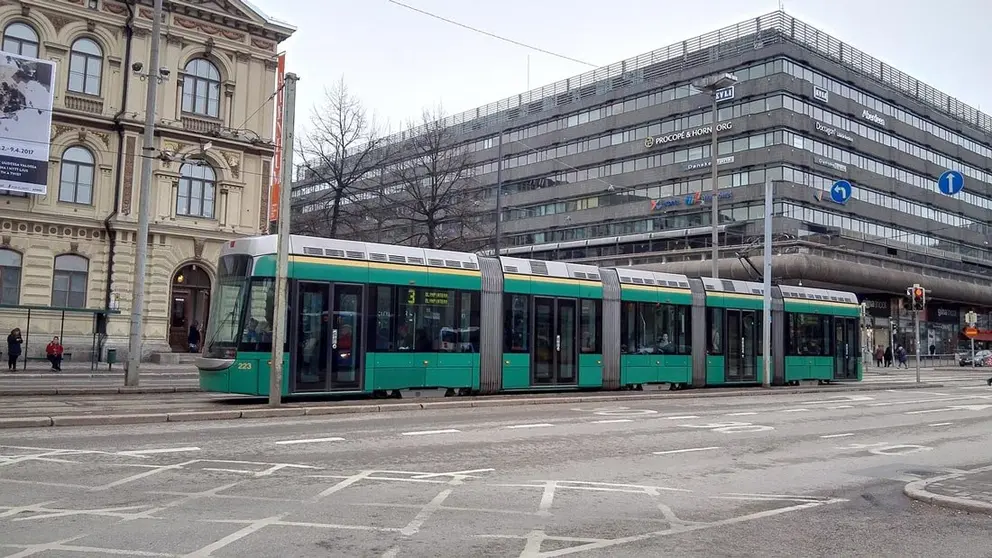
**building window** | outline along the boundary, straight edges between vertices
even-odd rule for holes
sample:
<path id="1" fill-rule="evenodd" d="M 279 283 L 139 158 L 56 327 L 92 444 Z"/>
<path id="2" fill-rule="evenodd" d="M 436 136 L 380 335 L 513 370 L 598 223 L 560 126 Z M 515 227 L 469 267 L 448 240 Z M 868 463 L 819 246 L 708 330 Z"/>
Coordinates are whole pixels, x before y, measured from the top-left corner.
<path id="1" fill-rule="evenodd" d="M 88 260 L 82 256 L 66 254 L 55 257 L 51 305 L 55 307 L 76 308 L 85 308 L 86 302 L 86 287 L 88 271 Z"/>
<path id="2" fill-rule="evenodd" d="M 83 204 L 91 204 L 93 191 L 95 162 L 93 154 L 86 148 L 79 146 L 74 146 L 65 151 L 62 158 L 59 197 L 59 201 L 64 202 Z"/>
<path id="3" fill-rule="evenodd" d="M 103 56 L 102 51 L 98 44 L 89 38 L 80 38 L 74 42 L 71 48 L 69 71 L 69 80 L 68 87 L 69 91 L 99 96 L 101 89 L 102 66 Z"/>
<path id="4" fill-rule="evenodd" d="M 4 31 L 3 36 L 2 51 L 27 57 L 38 58 L 39 54 L 39 42 L 38 35 L 32 27 L 24 23 L 18 22 L 9 24 Z"/>
<path id="5" fill-rule="evenodd" d="M 216 66 L 206 59 L 194 59 L 185 66 L 185 75 L 183 83 L 183 93 L 182 108 L 183 112 L 197 114 L 215 118 L 219 117 L 220 99 L 220 74 Z"/>
<path id="6" fill-rule="evenodd" d="M 19 304 L 19 289 L 21 273 L 22 260 L 21 253 L 6 249 L 0 249 L 0 304 L 9 304 L 14 305 Z"/>
<path id="7" fill-rule="evenodd" d="M 186 163 L 181 167 L 177 198 L 177 214 L 187 216 L 213 218 L 214 214 L 215 185 L 216 177 L 214 170 L 205 161 L 197 164 Z"/>

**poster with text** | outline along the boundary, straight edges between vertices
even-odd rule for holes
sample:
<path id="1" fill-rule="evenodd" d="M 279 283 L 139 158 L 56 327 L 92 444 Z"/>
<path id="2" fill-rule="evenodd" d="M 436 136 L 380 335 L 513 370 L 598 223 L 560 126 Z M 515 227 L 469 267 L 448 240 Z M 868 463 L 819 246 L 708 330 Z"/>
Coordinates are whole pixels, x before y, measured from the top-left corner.
<path id="1" fill-rule="evenodd" d="M 47 188 L 55 66 L 53 62 L 0 52 L 0 190 L 45 195 Z"/>

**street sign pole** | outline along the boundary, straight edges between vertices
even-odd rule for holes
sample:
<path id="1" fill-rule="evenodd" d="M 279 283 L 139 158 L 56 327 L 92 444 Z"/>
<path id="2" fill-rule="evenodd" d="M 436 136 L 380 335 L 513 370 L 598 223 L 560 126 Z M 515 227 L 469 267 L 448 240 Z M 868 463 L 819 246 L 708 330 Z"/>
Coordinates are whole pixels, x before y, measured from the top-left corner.
<path id="1" fill-rule="evenodd" d="M 975 360 L 975 335 L 977 332 L 975 329 L 977 325 L 977 313 L 973 311 L 969 311 L 966 315 L 966 322 L 968 326 L 966 333 L 970 339 L 970 347 L 972 367 L 977 367 Z"/>
<path id="2" fill-rule="evenodd" d="M 297 75 L 289 72 L 284 79 L 283 150 L 280 182 L 281 182 L 277 232 L 278 236 L 275 302 L 273 321 L 270 383 L 269 388 L 269 406 L 278 408 L 281 404 L 283 377 L 283 360 L 287 341 L 288 269 L 288 261 L 290 246 L 291 192 L 295 129 L 295 108 Z"/>
<path id="3" fill-rule="evenodd" d="M 772 345 L 771 341 L 772 313 L 771 294 L 772 282 L 772 244 L 773 210 L 773 189 L 771 180 L 766 178 L 765 189 L 764 236 L 763 269 L 763 318 L 762 322 L 763 368 L 763 387 L 767 388 L 771 387 L 772 371 Z"/>
<path id="4" fill-rule="evenodd" d="M 921 383 L 921 362 L 920 339 L 919 311 L 914 310 L 914 321 L 916 352 L 916 383 Z"/>

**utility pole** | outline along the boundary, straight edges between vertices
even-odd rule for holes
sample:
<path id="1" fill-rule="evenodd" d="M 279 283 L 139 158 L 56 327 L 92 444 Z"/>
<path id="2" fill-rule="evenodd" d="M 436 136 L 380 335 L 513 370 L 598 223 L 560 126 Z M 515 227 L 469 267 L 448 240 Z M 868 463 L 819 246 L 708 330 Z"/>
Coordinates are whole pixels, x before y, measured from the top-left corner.
<path id="1" fill-rule="evenodd" d="M 766 179 L 765 191 L 763 274 L 763 312 L 762 329 L 763 359 L 763 387 L 771 387 L 772 371 L 772 345 L 771 341 L 772 313 L 772 238 L 773 216 L 773 187 L 771 179 Z"/>
<path id="2" fill-rule="evenodd" d="M 281 404 L 283 377 L 283 364 L 287 334 L 288 282 L 288 264 L 290 245 L 291 190 L 294 146 L 295 142 L 295 111 L 297 75 L 289 72 L 284 79 L 283 132 L 281 172 L 281 181 L 278 221 L 278 252 L 271 362 L 271 369 L 269 391 L 269 406 L 278 408 Z"/>
<path id="3" fill-rule="evenodd" d="M 718 228 L 719 220 L 718 195 L 719 191 L 718 176 L 718 97 L 715 90 L 713 91 L 712 112 L 712 121 L 711 125 L 712 129 L 711 142 L 711 173 L 712 187 L 711 220 L 712 229 L 711 236 L 712 252 L 711 256 L 712 262 L 712 276 L 715 280 L 719 278 L 719 235 Z"/>
<path id="4" fill-rule="evenodd" d="M 502 201 L 502 190 L 503 186 L 502 181 L 503 140 L 503 132 L 501 128 L 499 133 L 498 146 L 497 175 L 496 206 L 495 248 L 494 253 L 494 257 L 500 257 L 501 243 L 501 223 Z"/>
<path id="5" fill-rule="evenodd" d="M 147 268 L 150 209 L 150 192 L 155 160 L 155 127 L 157 87 L 162 77 L 159 70 L 159 55 L 163 6 L 163 0 L 154 0 L 151 42 L 147 73 L 140 75 L 147 83 L 143 145 L 142 154 L 142 171 L 140 179 L 138 211 L 138 225 L 131 307 L 128 358 L 125 370 L 125 386 L 138 386 L 142 353 L 143 321 L 145 283 Z M 134 70 L 140 73 L 140 65 L 134 65 Z"/>
<path id="6" fill-rule="evenodd" d="M 970 346 L 972 367 L 974 368 L 977 366 L 975 360 L 975 344 L 974 337 L 977 332 L 975 329 L 977 325 L 977 313 L 972 310 L 967 313 L 965 318 L 969 328 L 966 330 L 966 334 L 970 339 Z"/>

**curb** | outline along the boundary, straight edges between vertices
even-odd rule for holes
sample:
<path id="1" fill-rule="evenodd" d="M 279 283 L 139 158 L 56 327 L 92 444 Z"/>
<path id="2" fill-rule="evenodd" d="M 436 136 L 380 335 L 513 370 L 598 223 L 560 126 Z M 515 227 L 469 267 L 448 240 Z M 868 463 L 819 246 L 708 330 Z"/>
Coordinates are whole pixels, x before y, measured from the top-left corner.
<path id="1" fill-rule="evenodd" d="M 0 397 L 7 396 L 13 397 L 20 396 L 82 395 L 147 394 L 190 393 L 203 393 L 199 386 L 164 386 L 132 387 L 123 386 L 119 387 L 94 387 L 78 386 L 48 387 L 0 388 Z"/>
<path id="2" fill-rule="evenodd" d="M 992 466 L 987 466 L 961 473 L 957 473 L 910 482 L 903 487 L 903 494 L 912 499 L 936 506 L 974 513 L 992 515 L 992 504 L 968 499 L 934 493 L 926 489 L 928 485 L 940 481 L 965 477 L 971 474 L 984 472 L 992 470 Z"/>
<path id="3" fill-rule="evenodd" d="M 877 384 L 870 386 L 792 388 L 776 389 L 727 390 L 707 392 L 618 395 L 512 398 L 471 399 L 467 398 L 461 400 L 395 403 L 384 404 L 295 406 L 291 407 L 164 412 L 154 413 L 35 416 L 0 418 L 0 430 L 12 428 L 89 426 L 246 419 L 311 416 L 470 408 L 481 408 L 534 405 L 588 403 L 664 399 L 692 399 L 720 397 L 804 394 L 817 393 L 838 393 L 903 389 L 940 388 L 942 384 L 922 384 Z"/>

